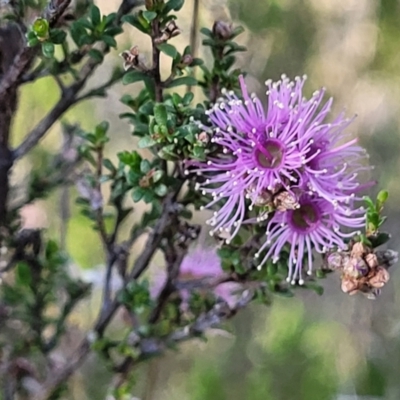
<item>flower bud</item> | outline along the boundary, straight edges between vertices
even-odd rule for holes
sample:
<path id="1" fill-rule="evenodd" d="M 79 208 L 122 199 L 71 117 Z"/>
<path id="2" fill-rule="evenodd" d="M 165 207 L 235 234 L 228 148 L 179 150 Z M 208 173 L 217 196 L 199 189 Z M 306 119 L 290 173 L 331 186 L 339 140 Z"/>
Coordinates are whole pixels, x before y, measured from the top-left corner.
<path id="1" fill-rule="evenodd" d="M 145 5 L 146 9 L 151 11 L 152 9 L 153 11 L 154 4 L 153 0 L 145 0 Z"/>
<path id="2" fill-rule="evenodd" d="M 200 133 L 196 135 L 196 138 L 198 142 L 205 144 L 209 143 L 210 138 L 209 137 L 207 133 L 203 131 L 203 132 Z"/>
<path id="3" fill-rule="evenodd" d="M 36 35 L 38 39 L 42 41 L 46 40 L 49 36 L 49 24 L 47 20 L 43 18 L 37 18 L 33 24 L 32 29 L 33 31 Z"/>
<path id="4" fill-rule="evenodd" d="M 184 66 L 190 66 L 193 61 L 193 56 L 189 54 L 184 55 L 181 59 L 181 61 L 180 63 Z"/>
<path id="5" fill-rule="evenodd" d="M 214 23 L 212 30 L 213 33 L 216 37 L 217 38 L 221 40 L 229 40 L 232 36 L 233 31 L 231 23 L 224 22 L 219 20 Z"/>

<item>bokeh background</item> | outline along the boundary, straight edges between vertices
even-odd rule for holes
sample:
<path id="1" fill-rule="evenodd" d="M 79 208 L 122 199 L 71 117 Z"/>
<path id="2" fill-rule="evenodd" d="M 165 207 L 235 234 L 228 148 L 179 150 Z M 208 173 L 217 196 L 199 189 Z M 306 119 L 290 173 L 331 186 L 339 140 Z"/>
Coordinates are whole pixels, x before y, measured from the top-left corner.
<path id="1" fill-rule="evenodd" d="M 226 326 L 227 331 L 217 330 L 209 333 L 207 342 L 198 341 L 184 344 L 179 350 L 141 366 L 135 373 L 137 385 L 132 394 L 142 400 L 400 400 L 400 285 L 400 272 L 395 267 L 391 272 L 391 280 L 377 300 L 371 301 L 360 295 L 351 297 L 341 293 L 338 277 L 333 275 L 321 282 L 325 289 L 324 295 L 298 290 L 294 298 L 274 297 L 272 307 L 252 305 Z M 334 113 L 346 108 L 348 116 L 358 115 L 350 130 L 368 150 L 375 168 L 372 177 L 391 193 L 386 210 L 389 217 L 385 227 L 392 235 L 390 247 L 399 251 L 400 211 L 399 158 L 400 144 L 400 0 L 199 0 L 199 26 L 211 27 L 214 20 L 220 19 L 244 26 L 247 31 L 238 38 L 249 49 L 238 58 L 238 65 L 248 72 L 247 81 L 251 89 L 262 97 L 265 91 L 262 83 L 269 78 L 278 79 L 283 72 L 290 77 L 307 74 L 306 92 L 311 93 L 323 85 L 335 100 Z M 36 203 L 23 211 L 26 225 L 47 227 L 50 235 L 59 237 L 62 232 L 66 233 L 65 247 L 71 254 L 73 272 L 99 283 L 102 275 L 102 258 L 97 237 L 74 203 L 75 191 L 71 190 L 54 193 L 48 200 Z M 84 129 L 92 129 L 99 120 L 108 119 L 111 123 L 112 140 L 108 151 L 112 158 L 120 150 L 135 147 L 128 123 L 117 118 L 126 108 L 118 101 L 123 94 L 137 90 L 136 85 L 112 87 L 107 98 L 79 104 L 62 118 L 70 122 L 79 122 Z M 14 125 L 13 141 L 17 144 L 60 96 L 55 82 L 47 78 L 23 87 L 18 115 Z M 69 395 L 72 400 L 105 399 L 110 377 L 93 356 L 74 378 Z M 117 53 L 137 44 L 145 56 L 149 51 L 149 40 L 131 27 L 126 27 L 126 32 L 118 38 L 119 47 L 88 84 L 93 85 L 106 79 L 113 67 L 122 63 Z M 36 150 L 14 173 L 15 182 L 26 178 L 33 168 L 40 168 L 48 153 L 58 149 L 61 138 L 59 123 Z M 65 345 L 73 347 L 97 313 L 99 292 L 91 301 L 82 305 L 70 321 L 73 329 Z M 172 41 L 180 49 L 184 49 L 189 39 L 194 0 L 188 0 L 179 14 L 178 24 L 183 33 Z M 114 10 L 119 1 L 104 0 L 96 2 L 105 14 Z M 197 53 L 210 62 L 209 54 L 203 51 L 199 33 Z M 154 274 L 162 263 L 156 259 L 152 268 Z M 70 213 L 68 224 L 61 216 L 61 211 Z M 164 59 L 166 75 L 168 60 Z M 140 242 L 135 253 L 140 252 Z M 201 99 L 200 90 L 195 94 Z M 199 222 L 204 216 L 197 215 Z"/>

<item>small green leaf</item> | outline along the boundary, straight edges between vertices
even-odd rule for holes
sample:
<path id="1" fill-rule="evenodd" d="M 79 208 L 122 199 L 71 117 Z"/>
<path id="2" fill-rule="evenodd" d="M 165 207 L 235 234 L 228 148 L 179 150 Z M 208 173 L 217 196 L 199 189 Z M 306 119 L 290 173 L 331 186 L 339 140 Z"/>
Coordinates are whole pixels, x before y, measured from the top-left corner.
<path id="1" fill-rule="evenodd" d="M 176 48 L 172 45 L 165 43 L 157 45 L 157 46 L 160 51 L 172 58 L 175 58 L 177 54 L 177 52 Z"/>
<path id="2" fill-rule="evenodd" d="M 49 42 L 45 42 L 43 43 L 42 44 L 42 52 L 45 57 L 49 58 L 53 58 L 54 54 L 54 52 L 55 48 L 53 43 Z"/>
<path id="3" fill-rule="evenodd" d="M 210 38 L 213 38 L 213 34 L 211 30 L 205 27 L 204 27 L 200 29 L 200 32 L 206 36 Z"/>
<path id="4" fill-rule="evenodd" d="M 126 22 L 130 24 L 135 27 L 142 32 L 148 34 L 150 31 L 150 24 L 143 18 L 144 21 L 140 20 L 140 22 L 138 18 L 136 15 L 127 15 L 122 18 L 123 23 L 124 22 Z M 145 21 L 145 25 L 144 23 Z"/>
<path id="5" fill-rule="evenodd" d="M 88 35 L 86 30 L 84 26 L 82 25 L 81 21 L 75 21 L 71 26 L 70 31 L 72 38 L 78 47 L 82 46 L 87 40 Z"/>
<path id="6" fill-rule="evenodd" d="M 163 197 L 168 193 L 168 189 L 166 185 L 162 184 L 156 186 L 154 190 L 154 191 L 158 196 Z"/>
<path id="7" fill-rule="evenodd" d="M 49 38 L 52 43 L 57 44 L 61 44 L 65 41 L 67 34 L 63 30 L 59 29 L 52 29 L 50 32 L 50 36 Z"/>
<path id="8" fill-rule="evenodd" d="M 154 112 L 155 120 L 158 125 L 166 125 L 168 120 L 168 116 L 166 108 L 164 104 L 163 104 L 157 103 L 159 104 L 155 104 L 154 108 Z"/>
<path id="9" fill-rule="evenodd" d="M 153 146 L 155 143 L 156 145 L 156 141 L 149 136 L 144 136 L 139 140 L 138 145 L 139 148 L 145 148 Z"/>
<path id="10" fill-rule="evenodd" d="M 143 14 L 143 16 L 149 23 L 157 17 L 157 13 L 152 11 L 143 11 L 142 16 Z"/>
<path id="11" fill-rule="evenodd" d="M 368 239 L 371 243 L 372 247 L 375 248 L 380 246 L 384 244 L 389 241 L 391 237 L 388 233 L 384 232 L 381 232 L 376 235 L 372 235 L 368 237 Z"/>
<path id="12" fill-rule="evenodd" d="M 167 87 L 170 88 L 179 86 L 183 85 L 192 86 L 197 85 L 197 81 L 196 79 L 192 77 L 187 76 L 185 77 L 181 77 L 176 79 L 169 83 Z"/>
<path id="13" fill-rule="evenodd" d="M 94 27 L 100 24 L 101 20 L 101 16 L 100 11 L 98 7 L 94 5 L 93 4 L 90 10 L 90 17 Z"/>
<path id="14" fill-rule="evenodd" d="M 21 262 L 17 265 L 16 272 L 16 280 L 19 285 L 24 286 L 28 286 L 31 282 L 31 271 L 29 265 L 23 262 Z"/>
<path id="15" fill-rule="evenodd" d="M 142 188 L 138 188 L 134 190 L 132 194 L 132 198 L 134 202 L 137 202 L 141 200 L 145 193 L 145 192 Z"/>
<path id="16" fill-rule="evenodd" d="M 112 36 L 104 34 L 101 38 L 105 44 L 111 47 L 115 47 L 114 48 L 117 46 L 117 42 L 116 41 Z"/>
<path id="17" fill-rule="evenodd" d="M 103 162 L 103 166 L 112 172 L 115 172 L 116 170 L 116 169 L 112 162 L 108 159 L 104 159 Z"/>
<path id="18" fill-rule="evenodd" d="M 170 12 L 171 10 L 178 11 L 181 9 L 184 3 L 184 0 L 169 0 L 166 4 L 164 10 L 162 10 L 166 13 Z"/>
<path id="19" fill-rule="evenodd" d="M 33 47 L 37 46 L 40 42 L 38 38 L 35 37 L 33 38 L 28 39 L 28 45 L 29 47 Z"/>
<path id="20" fill-rule="evenodd" d="M 387 200 L 389 195 L 388 191 L 384 190 L 382 190 L 378 193 L 377 197 L 377 201 L 379 205 L 383 205 Z"/>
<path id="21" fill-rule="evenodd" d="M 191 92 L 189 92 L 185 94 L 182 103 L 183 101 L 184 106 L 188 106 L 190 104 L 194 97 L 194 94 Z"/>
<path id="22" fill-rule="evenodd" d="M 140 167 L 140 171 L 145 174 L 146 174 L 150 171 L 151 167 L 151 166 L 150 162 L 146 159 L 145 159 L 141 161 Z"/>
<path id="23" fill-rule="evenodd" d="M 143 81 L 147 76 L 144 72 L 133 70 L 128 72 L 123 76 L 122 81 L 122 83 L 125 85 L 136 82 L 141 81 Z"/>
<path id="24" fill-rule="evenodd" d="M 155 183 L 159 181 L 163 177 L 164 173 L 162 170 L 157 170 L 153 175 L 153 182 Z"/>
<path id="25" fill-rule="evenodd" d="M 92 48 L 88 53 L 88 55 L 92 58 L 97 62 L 100 63 L 102 62 L 104 57 L 102 52 L 97 49 Z"/>

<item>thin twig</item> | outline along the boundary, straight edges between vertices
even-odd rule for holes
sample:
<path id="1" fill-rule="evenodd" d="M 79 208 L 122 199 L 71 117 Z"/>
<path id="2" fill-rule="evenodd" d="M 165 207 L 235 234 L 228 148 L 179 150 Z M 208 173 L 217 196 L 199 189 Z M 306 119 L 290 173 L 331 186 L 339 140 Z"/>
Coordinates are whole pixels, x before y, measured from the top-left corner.
<path id="1" fill-rule="evenodd" d="M 108 236 L 106 230 L 104 218 L 103 213 L 103 200 L 101 188 L 101 183 L 103 160 L 103 147 L 99 147 L 97 150 L 97 155 L 95 177 L 96 186 L 95 188 L 101 200 L 101 204 L 95 209 L 97 227 L 103 246 L 105 250 L 106 254 L 109 253 L 109 241 Z"/>
<path id="2" fill-rule="evenodd" d="M 113 370 L 126 376 L 132 368 L 152 356 L 161 354 L 167 349 L 178 343 L 189 340 L 202 335 L 209 329 L 218 326 L 223 322 L 234 316 L 238 311 L 246 306 L 254 298 L 254 291 L 249 289 L 243 292 L 241 296 L 233 307 L 229 307 L 227 303 L 223 302 L 219 302 L 208 312 L 199 316 L 193 323 L 188 325 L 173 332 L 167 337 L 163 339 L 155 338 L 142 339 L 138 344 L 137 347 L 140 352 L 137 358 L 127 357 L 118 365 Z"/>
<path id="3" fill-rule="evenodd" d="M 190 44 L 191 54 L 193 58 L 196 58 L 197 52 L 197 43 L 199 27 L 199 9 L 200 1 L 198 0 L 193 0 L 193 8 L 191 28 L 190 35 Z M 193 69 L 190 72 L 190 76 L 194 77 L 195 75 L 195 69 L 191 68 Z M 193 89 L 192 88 L 189 84 L 186 88 L 186 91 L 189 92 Z"/>
<path id="4" fill-rule="evenodd" d="M 160 51 L 156 45 L 156 41 L 160 35 L 160 22 L 158 18 L 155 18 L 152 22 L 152 36 L 151 34 L 152 42 L 152 54 L 153 58 L 152 73 L 154 81 L 155 87 L 155 102 L 163 102 L 163 84 L 161 80 L 160 67 Z"/>

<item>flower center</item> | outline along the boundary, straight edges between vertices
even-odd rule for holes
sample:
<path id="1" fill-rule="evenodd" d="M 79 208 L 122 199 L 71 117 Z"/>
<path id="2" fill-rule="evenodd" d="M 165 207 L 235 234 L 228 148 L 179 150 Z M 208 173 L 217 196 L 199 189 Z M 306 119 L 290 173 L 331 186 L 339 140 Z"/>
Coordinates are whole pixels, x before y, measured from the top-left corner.
<path id="1" fill-rule="evenodd" d="M 254 153 L 256 161 L 261 168 L 266 169 L 275 169 L 279 167 L 282 163 L 284 156 L 284 148 L 279 140 L 270 138 L 261 143 L 257 145 Z"/>
<path id="2" fill-rule="evenodd" d="M 317 208 L 311 204 L 303 204 L 300 208 L 293 211 L 291 217 L 291 221 L 294 227 L 295 227 L 301 231 L 306 232 L 310 231 L 315 225 L 319 220 L 319 212 Z"/>

